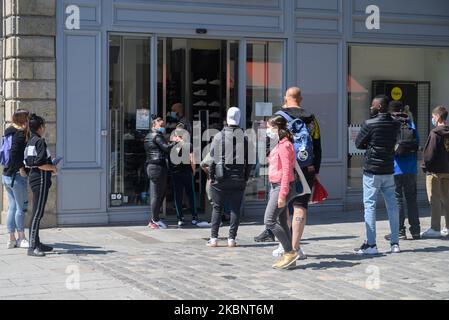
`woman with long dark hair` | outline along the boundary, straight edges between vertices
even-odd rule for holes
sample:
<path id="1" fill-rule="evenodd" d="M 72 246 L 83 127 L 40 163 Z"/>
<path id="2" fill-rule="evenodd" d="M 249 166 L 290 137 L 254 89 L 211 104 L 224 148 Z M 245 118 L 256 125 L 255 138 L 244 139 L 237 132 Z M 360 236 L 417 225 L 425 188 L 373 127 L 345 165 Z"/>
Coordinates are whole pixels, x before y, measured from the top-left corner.
<path id="1" fill-rule="evenodd" d="M 2 152 L 5 153 L 4 157 L 3 184 L 8 196 L 8 203 L 7 226 L 9 237 L 7 244 L 8 249 L 17 248 L 29 248 L 29 243 L 25 236 L 24 225 L 25 214 L 27 210 L 28 197 L 27 186 L 27 173 L 23 164 L 24 156 L 24 152 L 29 136 L 29 126 L 28 128 L 29 115 L 28 111 L 19 109 L 14 114 L 12 118 L 12 125 L 5 130 L 4 137 L 4 144 Z M 16 239 L 15 234 L 17 230 L 18 238 Z"/>
<path id="2" fill-rule="evenodd" d="M 272 266 L 276 269 L 287 269 L 296 266 L 296 261 L 298 258 L 298 253 L 293 249 L 292 244 L 291 232 L 288 223 L 288 201 L 293 196 L 294 188 L 294 180 L 295 156 L 294 147 L 292 143 L 293 138 L 287 127 L 287 122 L 282 116 L 276 115 L 269 119 L 267 126 L 267 135 L 270 139 L 272 143 L 277 143 L 271 151 L 268 158 L 269 164 L 269 173 L 270 193 L 265 215 L 265 227 L 272 232 L 280 242 L 286 251 L 281 258 Z"/>
<path id="3" fill-rule="evenodd" d="M 46 128 L 45 121 L 42 117 L 32 114 L 30 117 L 29 126 L 31 133 L 31 137 L 27 144 L 25 151 L 25 165 L 30 168 L 29 181 L 30 186 L 33 193 L 33 214 L 30 229 L 30 243 L 28 251 L 29 256 L 41 257 L 45 256 L 45 252 L 51 252 L 53 248 L 40 242 L 39 233 L 40 223 L 45 211 L 45 208 L 48 197 L 49 190 L 52 184 L 51 180 L 52 174 L 57 174 L 57 168 L 53 164 L 50 152 L 44 138 Z"/>

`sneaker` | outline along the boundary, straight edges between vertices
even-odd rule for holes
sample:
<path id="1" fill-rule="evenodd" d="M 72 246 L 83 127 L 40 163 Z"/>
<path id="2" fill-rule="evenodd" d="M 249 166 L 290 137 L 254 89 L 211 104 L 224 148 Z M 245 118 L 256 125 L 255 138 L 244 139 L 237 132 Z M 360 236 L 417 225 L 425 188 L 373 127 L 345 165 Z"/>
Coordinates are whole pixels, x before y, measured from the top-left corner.
<path id="1" fill-rule="evenodd" d="M 17 242 L 17 247 L 19 248 L 28 249 L 29 247 L 29 243 L 27 239 L 19 239 Z"/>
<path id="2" fill-rule="evenodd" d="M 260 235 L 256 237 L 254 237 L 254 241 L 257 242 L 275 242 L 275 237 L 273 233 L 270 230 L 266 229 Z"/>
<path id="3" fill-rule="evenodd" d="M 198 218 L 193 218 L 191 222 L 192 225 L 197 226 L 200 222 Z"/>
<path id="4" fill-rule="evenodd" d="M 148 226 L 149 228 L 155 230 L 155 229 L 159 229 L 159 226 L 155 223 L 152 221 L 151 221 Z"/>
<path id="5" fill-rule="evenodd" d="M 184 224 L 186 224 L 184 220 L 179 220 L 178 223 L 178 227 L 181 228 L 184 226 L 186 225 Z"/>
<path id="6" fill-rule="evenodd" d="M 283 244 L 279 244 L 278 248 L 274 250 L 273 251 L 272 253 L 273 257 L 282 257 L 284 253 L 284 249 L 282 245 Z"/>
<path id="7" fill-rule="evenodd" d="M 419 233 L 415 234 L 412 234 L 412 239 L 415 240 L 420 240 L 421 238 L 421 234 Z"/>
<path id="8" fill-rule="evenodd" d="M 441 231 L 441 236 L 446 237 L 448 237 L 449 236 L 449 232 L 448 228 L 443 228 Z"/>
<path id="9" fill-rule="evenodd" d="M 203 107 L 207 106 L 207 102 L 203 101 L 200 101 L 194 104 L 192 105 L 198 107 Z"/>
<path id="10" fill-rule="evenodd" d="M 206 79 L 201 78 L 193 82 L 194 85 L 203 85 L 207 84 L 207 79 Z"/>
<path id="11" fill-rule="evenodd" d="M 299 256 L 297 252 L 295 251 L 291 251 L 293 252 L 285 253 L 284 254 L 280 260 L 273 265 L 273 268 L 278 269 L 287 269 L 296 266 L 296 261 L 298 260 Z"/>
<path id="12" fill-rule="evenodd" d="M 41 257 L 47 256 L 45 254 L 45 253 L 38 248 L 34 249 L 35 250 L 31 249 L 28 249 L 28 256 Z"/>
<path id="13" fill-rule="evenodd" d="M 355 250 L 356 254 L 363 255 L 377 255 L 378 253 L 377 245 L 373 245 L 371 246 L 369 245 L 365 242 L 360 248 L 356 248 Z"/>
<path id="14" fill-rule="evenodd" d="M 219 79 L 215 79 L 215 80 L 209 82 L 210 85 L 221 85 L 221 81 Z"/>
<path id="15" fill-rule="evenodd" d="M 199 222 L 195 225 L 199 228 L 211 228 L 211 223 L 205 222 Z"/>
<path id="16" fill-rule="evenodd" d="M 7 249 L 12 249 L 17 247 L 17 242 L 15 239 L 14 241 L 8 240 L 7 243 Z"/>
<path id="17" fill-rule="evenodd" d="M 214 101 L 214 102 L 208 104 L 208 106 L 213 107 L 220 107 L 221 105 L 218 101 Z"/>
<path id="18" fill-rule="evenodd" d="M 298 256 L 299 254 L 298 260 L 305 260 L 307 259 L 307 255 L 306 254 L 302 249 L 303 248 L 299 248 L 298 252 L 297 250 Z"/>
<path id="19" fill-rule="evenodd" d="M 228 247 L 237 247 L 237 244 L 235 239 L 228 239 Z"/>
<path id="20" fill-rule="evenodd" d="M 406 232 L 405 230 L 400 230 L 399 233 L 399 239 L 401 240 L 405 240 L 407 239 Z M 390 241 L 391 241 L 391 234 L 389 234 L 385 236 L 385 240 Z"/>
<path id="21" fill-rule="evenodd" d="M 166 229 L 168 228 L 166 224 L 161 220 L 160 220 L 156 222 L 153 221 L 153 223 L 157 225 L 159 229 Z"/>
<path id="22" fill-rule="evenodd" d="M 205 90 L 201 90 L 194 92 L 193 95 L 196 96 L 205 96 L 207 95 L 207 91 Z"/>
<path id="23" fill-rule="evenodd" d="M 395 254 L 400 253 L 401 251 L 399 245 L 400 244 L 392 244 L 391 246 L 390 253 Z"/>
<path id="24" fill-rule="evenodd" d="M 206 245 L 209 247 L 218 247 L 218 238 L 210 238 L 210 240 L 208 241 Z"/>
<path id="25" fill-rule="evenodd" d="M 438 232 L 434 230 L 431 228 L 430 228 L 424 232 L 421 233 L 421 237 L 424 238 L 440 238 L 441 236 L 441 232 Z"/>

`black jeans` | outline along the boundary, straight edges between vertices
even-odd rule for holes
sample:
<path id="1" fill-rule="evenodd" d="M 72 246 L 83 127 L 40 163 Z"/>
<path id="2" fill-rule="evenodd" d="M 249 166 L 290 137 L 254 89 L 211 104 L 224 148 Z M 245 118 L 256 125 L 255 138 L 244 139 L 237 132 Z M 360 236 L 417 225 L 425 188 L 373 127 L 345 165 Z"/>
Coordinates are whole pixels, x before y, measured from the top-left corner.
<path id="1" fill-rule="evenodd" d="M 183 220 L 183 202 L 184 190 L 188 196 L 190 208 L 193 220 L 197 220 L 198 214 L 197 216 L 194 185 L 194 177 L 192 171 L 185 171 L 177 173 L 173 173 L 172 178 L 174 193 L 176 211 L 178 220 Z"/>
<path id="2" fill-rule="evenodd" d="M 52 184 L 51 179 L 51 173 L 37 169 L 33 169 L 29 177 L 29 182 L 33 195 L 33 214 L 30 227 L 29 233 L 29 237 L 30 243 L 29 250 L 33 250 L 37 248 L 40 244 L 39 231 L 40 227 L 40 223 L 43 217 L 48 197 L 49 190 Z"/>
<path id="3" fill-rule="evenodd" d="M 406 218 L 405 210 L 405 201 L 407 204 L 407 213 L 408 219 L 410 226 L 410 231 L 412 235 L 419 235 L 421 230 L 420 225 L 419 214 L 417 200 L 417 174 L 405 174 L 395 176 L 396 192 L 395 191 L 396 199 L 398 204 L 399 212 L 399 231 L 405 231 L 405 216 Z"/>
<path id="4" fill-rule="evenodd" d="M 151 203 L 152 219 L 156 222 L 160 220 L 160 210 L 166 195 L 167 182 L 168 170 L 166 165 L 149 164 L 147 168 L 147 173 L 150 180 L 150 198 Z"/>
<path id="5" fill-rule="evenodd" d="M 225 200 L 229 203 L 231 210 L 231 215 L 229 235 L 229 239 L 235 239 L 237 235 L 238 228 L 240 223 L 241 207 L 245 191 L 239 189 L 231 190 L 227 189 L 225 190 L 221 190 L 216 187 L 212 186 L 211 189 L 211 193 L 213 204 L 212 220 L 211 233 L 211 238 L 218 238 L 219 231 L 219 227 L 221 222 L 224 208 Z"/>

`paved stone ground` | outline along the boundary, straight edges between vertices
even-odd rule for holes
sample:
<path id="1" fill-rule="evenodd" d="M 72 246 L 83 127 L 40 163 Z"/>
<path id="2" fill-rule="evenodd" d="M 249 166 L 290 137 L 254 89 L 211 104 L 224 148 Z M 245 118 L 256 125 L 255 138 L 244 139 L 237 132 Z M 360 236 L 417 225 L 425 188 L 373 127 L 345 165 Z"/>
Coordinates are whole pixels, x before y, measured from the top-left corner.
<path id="1" fill-rule="evenodd" d="M 41 231 L 41 238 L 47 243 L 56 245 L 56 252 L 44 258 L 29 258 L 23 249 L 6 250 L 3 242 L 0 247 L 0 299 L 249 299 L 253 300 L 264 299 L 449 299 L 449 278 L 448 265 L 449 239 L 441 239 L 401 242 L 402 253 L 398 255 L 384 254 L 369 259 L 353 255 L 353 249 L 363 242 L 364 227 L 360 213 L 311 213 L 303 247 L 309 256 L 308 260 L 299 262 L 296 270 L 282 271 L 270 269 L 274 260 L 271 256 L 271 251 L 276 248 L 276 244 L 256 244 L 251 239 L 263 229 L 258 218 L 246 217 L 239 231 L 239 248 L 206 248 L 205 242 L 210 230 L 192 228 L 179 230 L 174 227 L 168 230 L 150 230 L 144 226 L 52 229 Z M 380 213 L 378 225 L 378 247 L 383 252 L 389 249 L 389 244 L 382 238 L 389 228 L 384 215 Z M 430 222 L 427 211 L 422 209 L 422 227 L 427 228 Z M 0 229 L 0 237 L 6 241 L 6 231 L 3 225 Z M 77 274 L 79 270 L 79 289 L 73 286 Z M 220 235 L 225 236 L 228 228 L 223 227 Z"/>

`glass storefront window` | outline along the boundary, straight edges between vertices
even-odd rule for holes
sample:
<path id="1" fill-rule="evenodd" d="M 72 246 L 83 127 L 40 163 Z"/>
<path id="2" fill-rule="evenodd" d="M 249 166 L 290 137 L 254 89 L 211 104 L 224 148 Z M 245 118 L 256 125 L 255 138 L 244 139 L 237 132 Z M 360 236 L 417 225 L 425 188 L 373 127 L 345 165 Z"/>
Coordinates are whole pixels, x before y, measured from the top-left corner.
<path id="1" fill-rule="evenodd" d="M 432 109 L 438 105 L 446 105 L 449 100 L 449 93 L 447 89 L 449 80 L 449 49 L 375 46 L 353 45 L 349 47 L 348 106 L 349 147 L 348 154 L 348 190 L 362 190 L 363 158 L 363 152 L 355 151 L 353 142 L 359 127 L 369 116 L 369 108 L 372 98 L 379 94 L 385 94 L 394 100 L 400 100 L 406 105 L 418 129 L 421 147 L 425 144 L 430 128 L 430 114 Z M 418 170 L 418 187 L 425 188 L 422 170 Z M 419 162 L 423 156 L 419 152 Z"/>
<path id="2" fill-rule="evenodd" d="M 109 96 L 110 142 L 110 170 L 109 174 L 110 190 L 110 206 L 148 206 L 148 179 L 144 166 L 146 158 L 144 147 L 144 138 L 149 133 L 150 97 L 150 41 L 149 37 L 117 36 L 110 36 L 109 41 Z"/>
<path id="3" fill-rule="evenodd" d="M 251 128 L 256 131 L 265 126 L 265 120 L 279 109 L 283 105 L 284 83 L 283 54 L 284 42 L 279 42 L 263 41 L 261 42 L 248 42 L 247 47 L 246 76 L 247 80 L 246 91 L 246 125 L 247 129 Z M 266 159 L 266 155 L 258 152 L 258 160 L 255 168 L 246 190 L 246 201 L 263 201 L 267 199 L 268 181 Z M 256 108 L 259 103 L 272 103 L 273 106 L 271 112 L 264 114 Z M 261 149 L 260 145 L 265 146 L 265 138 L 259 136 L 257 150 Z"/>

